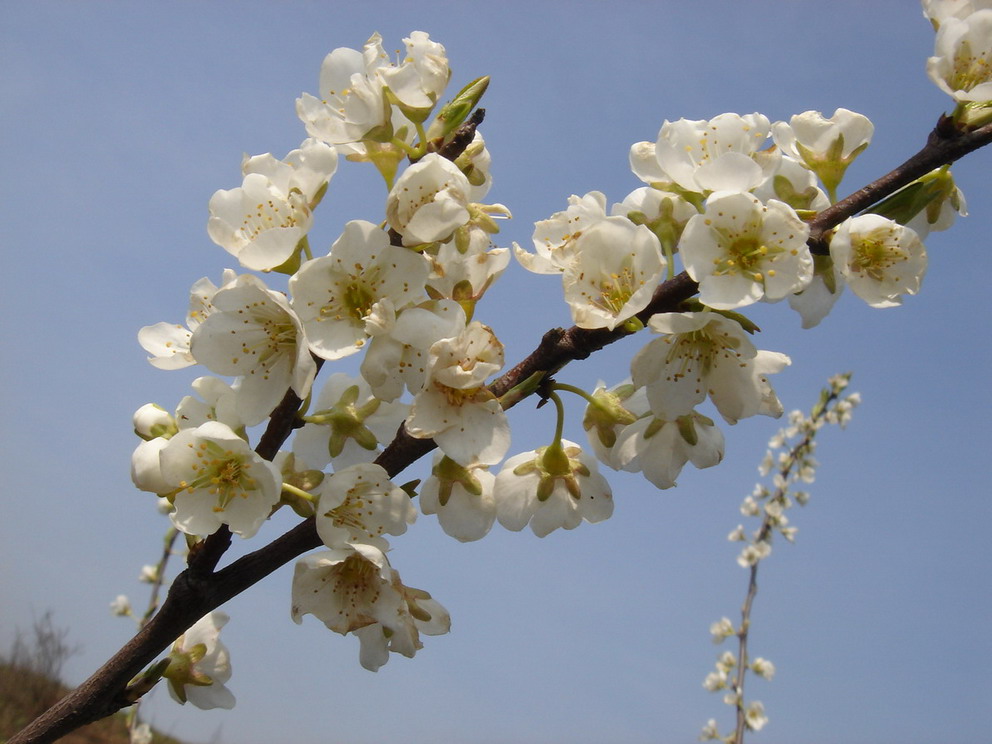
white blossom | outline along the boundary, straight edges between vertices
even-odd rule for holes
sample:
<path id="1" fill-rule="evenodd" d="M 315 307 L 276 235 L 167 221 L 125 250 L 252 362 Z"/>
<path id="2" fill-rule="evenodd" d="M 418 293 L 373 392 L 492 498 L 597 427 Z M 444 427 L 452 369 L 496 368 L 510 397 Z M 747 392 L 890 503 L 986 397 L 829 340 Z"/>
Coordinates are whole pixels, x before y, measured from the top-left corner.
<path id="1" fill-rule="evenodd" d="M 305 238 L 312 224 L 312 211 L 337 167 L 337 153 L 331 146 L 314 139 L 308 139 L 281 162 L 268 153 L 244 159 L 242 169 L 244 176 L 241 187 L 230 190 L 217 190 L 210 199 L 208 229 L 211 239 L 238 259 L 244 267 L 257 271 L 268 271 L 284 264 L 299 253 L 301 240 Z"/>
<path id="2" fill-rule="evenodd" d="M 263 420 L 276 406 L 290 387 L 301 398 L 308 394 L 316 372 L 301 322 L 283 294 L 270 290 L 254 275 L 243 275 L 216 293 L 213 298 L 214 311 L 197 328 L 191 340 L 191 351 L 198 361 L 216 374 L 241 376 L 240 393 L 238 397 L 238 413 L 247 424 L 253 425 Z"/>
<path id="3" fill-rule="evenodd" d="M 799 214 L 823 211 L 830 205 L 830 200 L 825 192 L 818 186 L 816 177 L 812 171 L 797 159 L 783 154 L 779 160 L 777 168 L 751 193 L 765 203 L 773 199 L 786 203 Z"/>
<path id="4" fill-rule="evenodd" d="M 924 14 L 938 29 L 942 22 L 948 18 L 962 19 L 978 10 L 992 8 L 992 0 L 922 0 Z"/>
<path id="5" fill-rule="evenodd" d="M 728 679 L 728 676 L 726 672 L 722 670 L 718 670 L 707 675 L 703 682 L 703 687 L 710 692 L 714 692 L 726 688 Z"/>
<path id="6" fill-rule="evenodd" d="M 979 103 L 992 103 L 992 9 L 980 9 L 963 17 L 945 17 L 941 22 L 935 38 L 935 54 L 927 61 L 927 72 L 933 82 L 942 90 L 960 103 L 974 102 Z"/>
<path id="7" fill-rule="evenodd" d="M 602 383 L 598 384 L 591 397 L 583 418 L 583 428 L 587 431 L 588 439 L 594 453 L 599 461 L 616 470 L 621 469 L 615 460 L 615 455 L 618 436 L 624 428 L 634 423 L 649 411 L 645 388 L 635 388 L 629 378 L 608 391 Z"/>
<path id="8" fill-rule="evenodd" d="M 720 463 L 724 453 L 724 438 L 722 432 L 714 426 L 712 420 L 694 412 L 670 421 L 649 415 L 623 428 L 618 434 L 612 462 L 623 471 L 643 472 L 645 478 L 657 487 L 663 489 L 674 487 L 678 476 L 686 462 L 691 462 L 698 468 L 712 467 Z"/>
<path id="9" fill-rule="evenodd" d="M 439 340 L 430 347 L 428 368 L 423 390 L 416 394 L 406 425 L 407 433 L 418 438 L 433 438 L 441 450 L 454 461 L 464 466 L 477 463 L 494 464 L 501 460 L 509 446 L 510 434 L 506 416 L 498 400 L 485 386 L 485 381 L 503 366 L 503 347 L 490 328 L 474 320 L 456 336 Z"/>
<path id="10" fill-rule="evenodd" d="M 900 305 L 904 294 L 914 295 L 918 292 L 927 267 L 927 256 L 924 246 L 914 231 L 893 221 L 874 214 L 866 214 L 846 219 L 836 230 L 830 242 L 830 252 L 837 269 L 853 292 L 871 306 L 881 308 Z"/>
<path id="11" fill-rule="evenodd" d="M 377 398 L 390 402 L 399 397 L 405 388 L 413 394 L 419 393 L 424 387 L 430 362 L 429 351 L 433 344 L 441 339 L 458 336 L 466 327 L 466 315 L 460 304 L 451 299 L 426 302 L 402 312 L 389 326 L 376 329 L 361 365 L 361 372 Z"/>
<path id="12" fill-rule="evenodd" d="M 132 421 L 135 434 L 147 441 L 159 437 L 170 438 L 178 429 L 176 419 L 164 409 L 153 403 L 149 403 L 142 406 L 133 414 Z"/>
<path id="13" fill-rule="evenodd" d="M 475 541 L 488 534 L 496 518 L 496 506 L 493 492 L 495 477 L 484 464 L 478 463 L 465 467 L 439 452 L 434 455 L 431 475 L 420 485 L 419 500 L 421 511 L 425 514 L 437 514 L 439 523 L 445 533 L 463 542 Z"/>
<path id="14" fill-rule="evenodd" d="M 159 454 L 162 480 L 174 490 L 171 520 L 177 528 L 190 535 L 211 535 L 224 523 L 234 532 L 246 538 L 254 535 L 279 500 L 282 480 L 277 469 L 254 452 L 245 441 L 224 424 L 213 420 L 195 428 L 182 430 L 168 441 Z"/>
<path id="15" fill-rule="evenodd" d="M 784 354 L 756 349 L 738 324 L 716 312 L 655 314 L 649 321 L 650 330 L 664 335 L 645 346 L 632 358 L 631 369 L 634 385 L 646 387 L 649 401 L 654 415 L 669 421 L 689 413 L 708 396 L 728 423 L 757 414 L 776 416 L 781 415 L 782 407 L 767 380 L 767 375 L 778 372 L 791 362 Z"/>
<path id="16" fill-rule="evenodd" d="M 829 313 L 843 292 L 845 284 L 844 278 L 830 257 L 817 255 L 813 257 L 814 269 L 812 280 L 801 291 L 788 296 L 789 306 L 801 315 L 803 329 L 808 329 L 817 326 Z"/>
<path id="17" fill-rule="evenodd" d="M 389 91 L 395 97 L 408 113 L 412 113 L 416 110 L 430 110 L 436 103 L 446 87 L 451 74 L 445 49 L 440 43 L 431 40 L 425 31 L 413 31 L 409 37 L 402 39 L 407 53 L 398 65 L 378 68 L 378 72 Z"/>
<path id="18" fill-rule="evenodd" d="M 208 421 L 219 421 L 227 425 L 236 432 L 241 432 L 248 423 L 244 420 L 239 412 L 238 400 L 239 390 L 218 377 L 204 376 L 194 380 L 191 386 L 199 398 L 189 395 L 181 399 L 176 411 L 176 418 L 179 429 L 194 428 Z"/>
<path id="19" fill-rule="evenodd" d="M 329 376 L 306 417 L 308 421 L 296 434 L 293 441 L 293 452 L 304 459 L 312 467 L 321 469 L 332 463 L 338 469 L 359 463 L 372 461 L 381 450 L 382 444 L 391 441 L 399 426 L 408 414 L 409 405 L 398 401 L 388 402 L 375 398 L 368 383 L 364 379 L 339 372 Z"/>
<path id="20" fill-rule="evenodd" d="M 646 307 L 665 273 L 667 263 L 661 252 L 661 246 L 655 234 L 642 225 L 635 225 L 624 217 L 607 217 L 588 227 L 573 243 L 574 255 L 562 275 L 565 300 L 569 304 L 574 322 L 581 328 L 614 328 Z"/>
<path id="21" fill-rule="evenodd" d="M 735 309 L 763 299 L 774 301 L 805 288 L 813 278 L 813 260 L 806 243 L 810 229 L 787 204 L 774 199 L 763 205 L 756 197 L 742 193 L 718 193 L 708 199 L 704 213 L 691 218 L 685 228 L 680 244 L 680 253 L 688 275 L 700 284 L 699 300 L 715 309 Z"/>
<path id="22" fill-rule="evenodd" d="M 407 168 L 391 189 L 386 204 L 386 213 L 389 225 L 401 235 L 405 246 L 413 246 L 449 239 L 456 229 L 468 223 L 470 218 L 468 207 L 472 188 L 467 178 L 453 162 L 436 153 L 429 153 L 416 163 Z"/>
<path id="23" fill-rule="evenodd" d="M 168 682 L 169 694 L 180 703 L 190 702 L 195 706 L 204 710 L 216 708 L 231 709 L 235 704 L 235 697 L 225 685 L 232 673 L 227 647 L 219 640 L 220 629 L 230 620 L 224 612 L 213 611 L 199 620 L 174 642 L 169 658 L 170 663 L 164 675 Z"/>
<path id="24" fill-rule="evenodd" d="M 118 595 L 110 604 L 111 613 L 117 616 L 130 616 L 132 613 L 132 608 L 129 598 L 125 595 Z"/>
<path id="25" fill-rule="evenodd" d="M 140 490 L 161 495 L 170 493 L 175 487 L 165 480 L 162 475 L 159 455 L 170 440 L 161 436 L 140 442 L 132 453 L 130 471 L 133 484 Z"/>
<path id="26" fill-rule="evenodd" d="M 323 359 L 336 359 L 358 352 L 365 344 L 369 334 L 368 321 L 379 313 L 383 304 L 388 303 L 391 311 L 397 311 L 424 298 L 424 288 L 430 266 L 423 256 L 407 249 L 391 245 L 387 233 L 371 223 L 363 221 L 349 221 L 328 255 L 306 262 L 289 281 L 293 307 L 302 322 L 310 349 Z"/>
<path id="27" fill-rule="evenodd" d="M 731 620 L 724 616 L 721 620 L 714 623 L 710 626 L 710 632 L 713 637 L 713 643 L 719 643 L 729 637 L 736 635 L 736 631 Z"/>
<path id="28" fill-rule="evenodd" d="M 494 493 L 499 523 L 508 530 L 518 531 L 529 524 L 535 535 L 543 537 L 558 528 L 573 529 L 583 521 L 594 523 L 608 519 L 613 513 L 612 494 L 608 483 L 598 471 L 595 460 L 584 453 L 578 445 L 567 440 L 560 440 L 559 444 L 519 454 L 507 459 L 496 479 Z"/>
<path id="29" fill-rule="evenodd" d="M 750 666 L 753 672 L 759 676 L 767 680 L 772 680 L 775 673 L 775 667 L 773 663 L 761 657 L 758 657 L 751 662 Z"/>
<path id="30" fill-rule="evenodd" d="M 771 545 L 767 542 L 762 541 L 745 546 L 739 555 L 737 561 L 740 566 L 744 568 L 752 567 L 765 558 L 771 553 Z"/>
<path id="31" fill-rule="evenodd" d="M 775 154 L 763 158 L 760 164 L 755 158 L 768 136 L 771 127 L 768 118 L 758 113 L 743 116 L 727 112 L 707 121 L 681 119 L 674 122 L 665 121 L 655 144 L 644 142 L 635 144 L 631 149 L 630 160 L 635 175 L 648 184 L 663 186 L 673 184 L 689 192 L 705 194 L 723 190 L 744 192 L 756 188 L 775 167 Z"/>
<path id="32" fill-rule="evenodd" d="M 214 309 L 211 300 L 219 288 L 205 276 L 191 286 L 186 326 L 161 322 L 141 328 L 138 334 L 139 343 L 152 356 L 147 360 L 155 367 L 168 370 L 184 368 L 197 363 L 190 350 L 190 340 L 193 332 Z M 227 286 L 237 278 L 235 272 L 225 268 L 220 287 Z"/>
<path id="33" fill-rule="evenodd" d="M 325 477 L 320 487 L 318 504 L 316 510 L 316 529 L 324 544 L 331 548 L 360 543 L 373 545 L 384 551 L 389 548 L 382 534 L 399 535 L 405 533 L 408 525 L 414 521 L 417 513 L 408 494 L 391 482 L 384 468 L 374 463 L 360 463 L 337 471 Z"/>
<path id="34" fill-rule="evenodd" d="M 427 283 L 427 292 L 435 299 L 446 298 L 469 304 L 476 303 L 507 267 L 510 257 L 508 249 L 493 247 L 489 234 L 479 227 L 469 227 L 463 246 L 455 237 L 441 244 L 431 262 L 431 273 Z"/>
<path id="35" fill-rule="evenodd" d="M 851 162 L 868 146 L 872 138 L 874 126 L 867 117 L 844 108 L 838 108 L 828 120 L 820 111 L 807 111 L 791 117 L 789 123 L 777 122 L 772 125 L 772 136 L 776 144 L 785 154 L 802 162 L 819 176 L 829 191 L 833 193 Z"/>
<path id="36" fill-rule="evenodd" d="M 677 246 L 688 220 L 700 212 L 696 206 L 680 195 L 652 187 L 641 187 L 628 194 L 621 203 L 614 204 L 611 210 L 612 215 L 626 217 L 636 223 L 645 225 L 654 233 L 661 243 L 664 255 L 668 256 L 677 250 Z"/>
<path id="37" fill-rule="evenodd" d="M 754 701 L 748 705 L 745 711 L 745 721 L 749 730 L 758 731 L 762 729 L 767 723 L 768 719 L 765 714 L 763 704 L 757 701 Z"/>
<path id="38" fill-rule="evenodd" d="M 575 251 L 575 242 L 589 227 L 606 218 L 606 196 L 598 191 L 592 191 L 583 196 L 571 195 L 568 199 L 568 206 L 565 210 L 554 213 L 550 218 L 536 222 L 532 240 L 534 247 L 534 253 L 529 253 L 514 242 L 514 249 L 517 259 L 524 268 L 534 273 L 551 274 L 561 273 L 568 265 Z"/>
<path id="39" fill-rule="evenodd" d="M 339 47 L 327 55 L 321 66 L 317 96 L 304 93 L 296 102 L 297 113 L 310 135 L 336 146 L 345 153 L 365 153 L 365 147 L 356 143 L 370 137 L 384 142 L 406 127 L 408 140 L 414 133 L 403 113 L 422 120 L 442 94 L 450 75 L 444 47 L 430 40 L 426 32 L 414 31 L 404 42 L 408 54 L 394 66 L 382 45 L 382 38 L 378 33 L 372 34 L 362 51 Z M 390 99 L 398 104 L 395 109 L 390 106 Z M 392 98 L 387 98 L 387 87 Z"/>
<path id="40" fill-rule="evenodd" d="M 341 634 L 354 633 L 361 641 L 360 661 L 363 667 L 376 672 L 388 659 L 389 652 L 395 652 L 411 658 L 421 647 L 420 634 L 438 635 L 448 632 L 451 620 L 445 609 L 426 592 L 403 585 L 398 574 L 389 564 L 384 553 L 372 545 L 357 544 L 323 551 L 301 558 L 296 565 L 292 588 L 292 619 L 301 624 L 303 615 L 312 614 L 319 619 L 331 630 Z"/>

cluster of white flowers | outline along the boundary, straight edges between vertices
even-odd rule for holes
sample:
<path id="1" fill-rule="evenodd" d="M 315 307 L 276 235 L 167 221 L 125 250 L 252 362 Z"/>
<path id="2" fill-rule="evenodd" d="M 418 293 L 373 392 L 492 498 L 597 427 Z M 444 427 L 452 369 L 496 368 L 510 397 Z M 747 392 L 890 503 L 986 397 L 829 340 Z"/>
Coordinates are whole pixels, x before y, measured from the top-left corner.
<path id="1" fill-rule="evenodd" d="M 218 285 L 203 277 L 192 286 L 186 325 L 156 323 L 138 333 L 153 365 L 169 370 L 199 364 L 220 377 L 200 377 L 172 413 L 148 404 L 135 413 L 135 430 L 142 440 L 131 459 L 134 484 L 165 499 L 171 521 L 192 543 L 223 528 L 248 539 L 283 505 L 314 520 L 325 550 L 299 560 L 293 584 L 292 617 L 313 614 L 336 632 L 360 637 L 362 665 L 374 671 L 394 652 L 412 656 L 421 646 L 420 635 L 447 632 L 449 615 L 428 593 L 404 585 L 387 557 L 388 537 L 403 534 L 416 517 L 414 482 L 400 489 L 376 460 L 399 429 L 440 449 L 419 492 L 420 512 L 436 515 L 443 530 L 460 541 L 479 540 L 496 524 L 541 535 L 609 518 L 614 508 L 610 487 L 596 465 L 643 473 L 658 488 L 672 488 L 686 462 L 705 469 L 723 460 L 725 438 L 712 419 L 696 409 L 708 400 L 728 425 L 757 414 L 778 417 L 783 409 L 768 379 L 791 363 L 785 354 L 758 349 L 749 337 L 757 330 L 739 311 L 754 303 L 788 300 L 809 327 L 821 321 L 846 284 L 870 305 L 885 308 L 918 291 L 926 266 L 926 252 L 910 221 L 927 230 L 947 227 L 964 204 L 946 168 L 919 180 L 912 199 L 848 220 L 824 237 L 830 254 L 811 254 L 809 220 L 832 203 L 843 172 L 872 139 L 872 125 L 865 116 L 839 108 L 830 119 L 809 111 L 775 124 L 759 113 L 663 123 L 656 141 L 633 144 L 629 165 L 643 184 L 608 210 L 604 193 L 569 197 L 567 209 L 535 224 L 532 253 L 514 244 L 519 263 L 532 272 L 560 275 L 565 300 L 579 329 L 658 334 L 631 359 L 629 380 L 589 394 L 547 378 L 524 390 L 554 400 L 559 419 L 549 445 L 510 456 L 510 425 L 504 408 L 516 399 L 498 399 L 489 385 L 504 366 L 504 348 L 493 329 L 474 317 L 478 302 L 507 266 L 510 252 L 491 243 L 509 209 L 484 200 L 492 184 L 489 153 L 477 128 L 488 77 L 472 81 L 439 107 L 451 74 L 444 47 L 417 30 L 404 40 L 406 53 L 393 62 L 375 33 L 361 50 L 335 49 L 321 66 L 318 94 L 299 97 L 296 108 L 309 136 L 282 160 L 268 154 L 243 158 L 241 186 L 216 192 L 209 203 L 208 235 L 252 274 L 226 269 Z M 314 256 L 308 235 L 341 158 L 373 164 L 386 184 L 382 223 L 348 221 L 326 255 Z M 293 401 L 302 401 L 290 446 L 267 460 L 249 446 L 249 430 Z M 562 437 L 564 409 L 555 390 L 571 389 L 588 399 L 584 422 L 594 456 Z M 679 261 L 700 294 L 671 313 L 647 311 L 658 286 L 674 276 Z M 333 372 L 318 393 L 314 384 L 321 365 L 362 353 L 359 376 Z M 969 35 L 956 32 L 957 16 L 941 16 L 937 48 Z M 757 540 L 744 561 L 751 565 L 768 553 Z M 962 20 L 978 28 L 991 11 L 976 10 Z M 776 529 L 787 530 L 779 508 Z M 283 290 L 269 285 L 286 276 Z"/>

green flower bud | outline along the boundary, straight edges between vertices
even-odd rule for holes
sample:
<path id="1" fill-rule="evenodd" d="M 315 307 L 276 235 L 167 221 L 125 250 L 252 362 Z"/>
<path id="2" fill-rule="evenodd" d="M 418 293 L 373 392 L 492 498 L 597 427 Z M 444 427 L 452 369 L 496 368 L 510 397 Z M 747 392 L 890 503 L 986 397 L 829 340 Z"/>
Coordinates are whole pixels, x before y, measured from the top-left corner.
<path id="1" fill-rule="evenodd" d="M 474 80 L 461 89 L 455 97 L 441 109 L 428 131 L 427 135 L 429 139 L 445 138 L 460 126 L 478 104 L 486 90 L 490 80 L 489 76 L 484 76 Z"/>

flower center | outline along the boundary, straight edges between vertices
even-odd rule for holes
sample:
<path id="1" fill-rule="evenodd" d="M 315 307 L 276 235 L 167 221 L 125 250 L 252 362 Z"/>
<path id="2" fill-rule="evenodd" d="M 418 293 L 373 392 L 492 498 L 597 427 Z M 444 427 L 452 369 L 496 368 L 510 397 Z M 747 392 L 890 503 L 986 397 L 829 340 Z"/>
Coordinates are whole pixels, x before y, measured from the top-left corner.
<path id="1" fill-rule="evenodd" d="M 257 203 L 254 210 L 247 213 L 240 228 L 240 234 L 245 240 L 250 242 L 258 237 L 264 231 L 275 228 L 284 228 L 293 227 L 304 220 L 306 216 L 306 207 L 302 201 L 302 195 L 295 191 L 288 199 L 282 200 L 272 197 L 263 202 Z"/>
<path id="2" fill-rule="evenodd" d="M 740 345 L 740 339 L 730 334 L 715 329 L 711 331 L 708 326 L 698 330 L 664 337 L 665 342 L 671 345 L 665 359 L 669 371 L 667 379 L 676 382 L 690 374 L 708 375 L 722 357 L 733 363 L 740 363 L 741 355 L 737 350 Z"/>
<path id="3" fill-rule="evenodd" d="M 755 281 L 763 281 L 764 275 L 761 270 L 764 263 L 774 261 L 776 255 L 783 251 L 782 247 L 769 246 L 753 235 L 748 235 L 726 239 L 723 243 L 725 254 L 713 260 L 715 267 L 714 276 L 734 275 L 739 274 Z"/>
<path id="4" fill-rule="evenodd" d="M 378 600 L 381 592 L 381 581 L 377 566 L 360 554 L 356 553 L 332 567 L 327 578 L 334 595 L 340 599 L 342 607 L 338 609 L 338 614 L 349 618 L 349 631 L 358 629 L 374 623 L 375 619 L 365 614 L 370 607 Z"/>
<path id="5" fill-rule="evenodd" d="M 599 282 L 598 288 L 600 293 L 598 297 L 592 300 L 593 305 L 614 315 L 618 314 L 627 303 L 642 282 L 638 282 L 634 273 L 630 267 L 625 267 L 618 273 L 613 273 Z"/>
<path id="6" fill-rule="evenodd" d="M 268 379 L 270 370 L 288 355 L 294 355 L 297 341 L 297 329 L 287 315 L 279 308 L 270 306 L 265 300 L 246 305 L 243 312 L 248 313 L 260 330 L 261 334 L 243 334 L 241 353 L 256 357 L 256 369 L 260 368 L 264 378 Z M 256 373 L 254 368 L 249 374 Z"/>
<path id="7" fill-rule="evenodd" d="M 344 501 L 337 507 L 327 512 L 326 516 L 330 518 L 335 527 L 343 528 L 370 536 L 375 536 L 383 532 L 381 526 L 377 529 L 371 529 L 366 524 L 364 517 L 372 514 L 372 503 L 362 495 L 365 488 L 355 487 L 349 491 Z"/>
<path id="8" fill-rule="evenodd" d="M 448 405 L 455 408 L 460 408 L 466 404 L 477 403 L 483 403 L 494 396 L 484 386 L 480 386 L 462 389 L 450 387 L 435 380 L 433 382 L 435 388 L 443 394 Z"/>
<path id="9" fill-rule="evenodd" d="M 866 275 L 880 283 L 895 264 L 907 260 L 907 254 L 897 245 L 876 236 L 869 236 L 861 239 L 853 247 L 853 251 L 849 266 L 852 271 Z"/>
<path id="10" fill-rule="evenodd" d="M 962 41 L 955 55 L 953 66 L 952 80 L 948 81 L 953 90 L 970 91 L 977 86 L 992 79 L 992 62 L 986 54 L 974 55 L 971 45 L 968 41 Z"/>
<path id="11" fill-rule="evenodd" d="M 258 489 L 257 482 L 249 474 L 252 463 L 243 456 L 223 448 L 215 442 L 203 441 L 198 444 L 189 444 L 198 462 L 191 467 L 196 474 L 191 481 L 183 481 L 180 485 L 191 493 L 197 490 L 204 490 L 218 499 L 214 511 L 223 511 L 237 497 L 248 498 L 248 492 Z"/>

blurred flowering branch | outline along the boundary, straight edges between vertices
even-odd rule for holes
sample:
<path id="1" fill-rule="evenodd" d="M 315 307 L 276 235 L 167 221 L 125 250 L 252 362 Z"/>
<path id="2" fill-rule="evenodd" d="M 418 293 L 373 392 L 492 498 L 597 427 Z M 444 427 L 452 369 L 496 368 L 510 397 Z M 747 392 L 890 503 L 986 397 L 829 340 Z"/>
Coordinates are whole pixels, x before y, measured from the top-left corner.
<path id="1" fill-rule="evenodd" d="M 758 590 L 757 577 L 760 562 L 770 555 L 773 536 L 776 532 L 790 542 L 794 541 L 797 529 L 790 525 L 785 512 L 796 504 L 803 506 L 809 501 L 808 491 L 792 489 L 795 484 L 812 484 L 818 463 L 814 457 L 815 437 L 826 424 L 833 424 L 845 428 L 860 400 L 859 393 L 845 394 L 851 374 L 833 376 L 808 416 L 798 409 L 789 414 L 789 425 L 773 435 L 759 471 L 763 477 L 773 473 L 772 491 L 760 482 L 742 504 L 741 511 L 747 517 L 761 517 L 760 527 L 749 536 L 740 525 L 729 534 L 730 541 L 746 543 L 736 561 L 749 571 L 748 586 L 738 626 L 724 617 L 710 628 L 715 644 L 735 636 L 738 641 L 736 654 L 727 650 L 718 658 L 715 671 L 706 676 L 703 687 L 713 692 L 727 690 L 723 701 L 736 709 L 735 731 L 731 734 L 721 737 L 714 718 L 707 723 L 700 738 L 706 740 L 719 740 L 729 744 L 743 744 L 746 731 L 759 731 L 768 721 L 763 704 L 758 701 L 745 702 L 745 681 L 748 670 L 769 681 L 774 675 L 775 665 L 761 657 L 751 660 L 748 647 L 753 605 Z"/>

